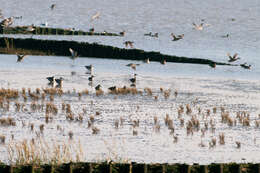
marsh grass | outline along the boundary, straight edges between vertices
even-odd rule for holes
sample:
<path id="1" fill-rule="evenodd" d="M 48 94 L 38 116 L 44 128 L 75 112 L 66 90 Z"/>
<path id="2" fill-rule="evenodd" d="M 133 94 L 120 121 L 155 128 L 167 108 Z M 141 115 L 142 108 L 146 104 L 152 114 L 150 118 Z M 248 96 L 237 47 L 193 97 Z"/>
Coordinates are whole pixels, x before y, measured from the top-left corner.
<path id="1" fill-rule="evenodd" d="M 65 141 L 61 142 L 56 141 L 50 142 L 46 142 L 44 139 L 40 138 L 37 140 L 33 139 L 28 141 L 29 140 L 25 140 L 18 142 L 10 141 L 7 147 L 8 155 L 10 164 L 23 165 L 34 164 L 32 165 L 49 164 L 53 164 L 53 165 L 71 162 L 81 162 L 83 159 L 84 154 L 82 148 L 80 141 L 76 142 L 75 142 L 71 140 L 66 142 Z"/>

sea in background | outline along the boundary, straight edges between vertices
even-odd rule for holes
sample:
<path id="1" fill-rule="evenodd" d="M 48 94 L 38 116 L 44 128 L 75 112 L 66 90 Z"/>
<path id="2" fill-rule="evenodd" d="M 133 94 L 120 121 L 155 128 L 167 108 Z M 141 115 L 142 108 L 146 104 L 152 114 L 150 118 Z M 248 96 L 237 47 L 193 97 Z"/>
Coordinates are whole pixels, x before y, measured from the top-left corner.
<path id="1" fill-rule="evenodd" d="M 198 163 L 223 162 L 237 162 L 246 161 L 259 163 L 260 143 L 259 128 L 238 126 L 231 128 L 224 125 L 217 126 L 216 135 L 225 131 L 227 138 L 227 144 L 213 149 L 200 147 L 199 144 L 202 140 L 199 134 L 192 137 L 186 135 L 177 120 L 175 121 L 177 134 L 180 140 L 178 144 L 173 144 L 166 127 L 161 129 L 160 135 L 153 132 L 153 117 L 157 115 L 162 124 L 166 113 L 170 113 L 171 117 L 176 117 L 177 109 L 180 104 L 192 103 L 196 99 L 204 109 L 224 106 L 235 117 L 236 111 L 247 111 L 252 113 L 252 120 L 258 120 L 260 105 L 259 82 L 260 68 L 260 0 L 217 0 L 194 1 L 188 0 L 108 0 L 90 1 L 82 0 L 68 1 L 12 0 L 5 1 L 0 0 L 2 12 L 5 17 L 15 16 L 23 18 L 14 20 L 14 26 L 35 24 L 33 25 L 40 26 L 47 23 L 49 27 L 72 28 L 79 30 L 88 30 L 94 26 L 96 32 L 106 31 L 118 33 L 125 30 L 127 34 L 123 37 L 70 36 L 33 36 L 33 38 L 62 40 L 71 40 L 109 45 L 124 48 L 123 42 L 129 40 L 134 42 L 134 47 L 148 51 L 159 51 L 164 54 L 209 59 L 221 62 L 228 62 L 227 53 L 237 53 L 242 58 L 233 64 L 241 64 L 246 62 L 252 65 L 250 71 L 237 66 L 218 66 L 214 69 L 206 65 L 201 65 L 174 63 L 168 63 L 164 66 L 155 62 L 138 66 L 135 72 L 124 65 L 131 62 L 140 63 L 135 61 L 104 59 L 98 59 L 89 57 L 79 58 L 73 63 L 68 57 L 29 56 L 21 63 L 16 63 L 16 55 L 0 55 L 0 86 L 7 88 L 38 88 L 47 87 L 46 76 L 64 77 L 64 89 L 82 89 L 87 88 L 94 93 L 94 89 L 88 85 L 88 77 L 85 73 L 84 65 L 94 64 L 96 77 L 93 85 L 101 84 L 105 88 L 114 85 L 121 86 L 129 84 L 128 80 L 134 72 L 138 74 L 137 88 L 151 87 L 158 94 L 160 87 L 169 88 L 179 91 L 180 95 L 179 99 L 173 98 L 166 101 L 161 99 L 159 103 L 154 102 L 150 103 L 148 98 L 134 97 L 134 105 L 132 96 L 123 97 L 109 104 L 113 98 L 108 96 L 95 99 L 94 95 L 81 102 L 72 99 L 75 103 L 73 111 L 77 112 L 82 105 L 90 106 L 90 101 L 94 100 L 96 109 L 103 113 L 99 121 L 98 126 L 105 131 L 96 136 L 91 135 L 91 132 L 85 132 L 86 127 L 78 126 L 65 121 L 63 117 L 57 117 L 53 125 L 46 126 L 46 139 L 56 138 L 62 140 L 68 130 L 74 130 L 75 137 L 79 137 L 86 148 L 87 155 L 86 160 L 103 159 L 111 156 L 111 151 L 117 153 L 122 158 L 140 162 Z M 128 114 L 135 118 L 139 118 L 142 123 L 137 138 L 130 131 L 130 121 L 120 132 L 112 129 L 115 118 Z M 16 135 L 18 139 L 23 139 L 26 133 L 30 139 L 33 135 L 25 129 L 10 128 L 4 131 L 4 126 L 0 132 L 7 137 L 8 142 L 11 133 Z M 39 125 L 42 119 L 40 119 L 23 114 L 19 116 L 19 120 L 29 121 Z M 0 145 L 0 160 L 7 161 L 6 147 Z M 66 131 L 60 136 L 60 132 L 52 132 L 57 124 L 63 124 Z M 177 35 L 184 34 L 184 39 L 175 42 L 171 41 L 171 32 Z M 206 25 L 202 31 L 194 30 L 192 23 L 200 24 L 203 20 Z M 144 33 L 160 33 L 158 38 L 144 36 Z M 234 141 L 242 141 L 242 149 L 237 149 L 234 145 Z M 93 21 L 90 18 L 100 11 L 100 18 Z M 202 141 L 206 144 L 213 136 L 209 134 Z M 66 97 L 58 103 L 71 101 L 70 97 Z M 32 37 L 21 35 L 4 35 L 14 37 Z M 139 112 L 135 111 L 137 104 L 142 108 Z M 51 4 L 56 4 L 55 10 L 50 9 Z M 73 77 L 70 72 L 77 72 Z M 220 116 L 215 121 L 220 122 Z M 221 37 L 228 34 L 228 38 Z M 12 116 L 17 117 L 16 112 Z M 122 103 L 126 104 L 121 108 Z M 112 148 L 116 145 L 117 149 Z"/>

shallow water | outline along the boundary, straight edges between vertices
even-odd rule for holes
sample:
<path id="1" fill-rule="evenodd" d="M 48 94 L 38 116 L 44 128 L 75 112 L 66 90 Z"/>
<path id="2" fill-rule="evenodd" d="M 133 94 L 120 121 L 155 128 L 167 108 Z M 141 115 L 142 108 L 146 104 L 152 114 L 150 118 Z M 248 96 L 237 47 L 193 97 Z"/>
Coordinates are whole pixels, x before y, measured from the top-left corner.
<path id="1" fill-rule="evenodd" d="M 203 1 L 150 1 L 146 0 L 100 1 L 96 2 L 92 1 L 22 1 L 16 0 L 0 1 L 4 16 L 23 16 L 23 18 L 15 20 L 14 25 L 39 25 L 46 22 L 52 27 L 73 28 L 87 30 L 94 26 L 97 31 L 119 32 L 123 30 L 127 31 L 126 37 L 64 36 L 32 36 L 38 38 L 95 42 L 122 47 L 125 40 L 133 40 L 136 48 L 181 56 L 207 58 L 223 62 L 227 61 L 226 52 L 234 53 L 238 52 L 241 59 L 237 64 L 246 62 L 253 65 L 251 70 L 246 70 L 236 66 L 230 67 L 222 66 L 212 69 L 206 65 L 168 63 L 164 66 L 158 63 L 142 64 L 134 71 L 125 65 L 131 62 L 140 63 L 135 61 L 115 60 L 88 58 L 78 58 L 74 63 L 67 57 L 28 56 L 22 63 L 16 63 L 16 55 L 0 55 L 0 86 L 6 88 L 43 88 L 47 87 L 47 76 L 64 77 L 63 89 L 80 91 L 86 88 L 90 91 L 90 96 L 85 96 L 79 101 L 76 93 L 55 98 L 55 103 L 60 108 L 62 102 L 71 103 L 73 112 L 77 114 L 82 112 L 82 108 L 86 108 L 87 112 L 82 123 L 66 121 L 65 114 L 60 111 L 50 124 L 46 124 L 43 136 L 47 141 L 55 139 L 59 141 L 68 140 L 68 131 L 73 131 L 75 141 L 79 139 L 84 146 L 85 160 L 103 160 L 109 158 L 116 160 L 128 160 L 140 162 L 181 163 L 243 162 L 259 162 L 260 144 L 259 128 L 255 127 L 254 120 L 259 120 L 260 97 L 259 66 L 260 25 L 259 18 L 260 5 L 257 0 L 243 1 L 225 0 L 215 1 L 211 0 Z M 5 135 L 7 144 L 0 146 L 0 160 L 7 161 L 6 146 L 11 140 L 11 134 L 15 135 L 15 141 L 26 139 L 36 138 L 36 135 L 22 125 L 22 121 L 26 122 L 26 127 L 31 123 L 35 123 L 35 132 L 39 131 L 39 125 L 44 123 L 44 112 L 30 112 L 30 100 L 26 105 L 29 111 L 17 113 L 12 107 L 11 111 L 6 113 L 1 110 L 1 117 L 13 116 L 18 124 L 14 127 L 0 127 L 0 135 Z M 201 137 L 201 132 L 194 132 L 193 136 L 186 134 L 186 122 L 191 119 L 191 115 L 183 115 L 185 126 L 181 127 L 177 112 L 180 105 L 192 104 L 193 113 L 201 122 L 201 126 L 213 119 L 216 123 L 216 133 L 206 132 L 205 137 Z M 154 96 L 158 96 L 158 102 L 151 96 L 128 95 L 124 96 L 103 95 L 99 97 L 95 96 L 94 86 L 101 84 L 104 91 L 107 92 L 107 88 L 114 85 L 122 87 L 130 85 L 129 79 L 137 72 L 137 89 L 142 90 L 146 87 L 151 87 Z M 230 127 L 226 124 L 221 123 L 220 107 L 224 107 L 235 120 L 237 111 L 245 111 L 250 113 L 251 127 L 245 127 L 238 122 L 236 126 Z M 174 136 L 178 136 L 178 142 L 173 144 L 173 139 L 164 123 L 166 112 L 173 119 L 175 128 Z M 92 130 L 87 128 L 87 120 L 97 111 L 101 112 L 101 116 L 96 116 L 95 124 L 100 130 L 100 134 L 92 135 Z M 211 139 L 218 136 L 222 131 L 226 135 L 226 145 L 217 144 L 217 148 L 209 149 L 209 143 Z M 94 82 L 92 87 L 88 85 L 88 77 L 84 65 L 94 64 Z M 202 108 L 204 114 L 207 109 L 217 108 L 217 113 L 207 118 L 197 114 L 198 106 Z M 211 25 L 202 31 L 193 30 L 192 22 L 200 23 L 201 19 Z M 185 34 L 184 39 L 176 42 L 172 42 L 170 36 L 171 31 L 177 34 Z M 160 92 L 160 87 L 172 90 L 170 98 L 166 100 Z M 156 133 L 154 129 L 153 116 L 157 116 L 161 127 L 160 133 Z M 113 122 L 121 117 L 125 119 L 124 126 L 116 130 Z M 142 35 L 151 31 L 159 33 L 159 38 L 150 38 Z M 98 11 L 102 12 L 100 18 L 90 23 L 90 18 Z M 132 128 L 132 120 L 140 119 L 140 127 Z M 55 130 L 57 125 L 64 127 L 64 132 Z M 52 12 L 50 8 L 51 3 L 57 3 L 56 7 Z M 236 141 L 241 141 L 241 148 L 236 148 Z M 133 136 L 132 131 L 137 130 L 139 135 Z M 179 93 L 176 99 L 173 94 L 175 90 Z M 220 38 L 228 33 L 230 38 Z M 202 142 L 206 147 L 198 146 Z M 72 77 L 71 72 L 77 72 Z"/>
<path id="2" fill-rule="evenodd" d="M 215 73 L 221 69 L 211 69 L 207 66 L 169 63 L 164 66 L 158 63 L 142 64 L 134 71 L 126 65 L 131 61 L 119 60 L 104 60 L 92 58 L 79 58 L 73 63 L 68 57 L 49 57 L 29 56 L 21 63 L 16 63 L 16 55 L 0 55 L 1 62 L 1 86 L 5 88 L 16 88 L 20 91 L 22 87 L 34 89 L 47 87 L 47 76 L 64 77 L 63 91 L 75 89 L 77 93 L 86 88 L 91 92 L 88 96 L 83 96 L 79 101 L 76 93 L 66 94 L 61 97 L 55 96 L 55 105 L 59 107 L 59 112 L 50 123 L 46 124 L 42 137 L 46 140 L 69 141 L 68 132 L 73 131 L 73 141 L 80 140 L 83 145 L 84 153 L 84 160 L 88 161 L 110 159 L 123 161 L 127 160 L 139 162 L 182 163 L 192 163 L 197 162 L 204 164 L 215 162 L 259 162 L 258 154 L 251 154 L 260 152 L 259 147 L 260 143 L 259 128 L 255 128 L 254 121 L 259 119 L 258 115 L 260 106 L 260 96 L 257 92 L 260 88 L 260 82 L 255 80 L 232 79 L 216 77 Z M 14 127 L 0 127 L 2 135 L 6 135 L 6 144 L 0 146 L 1 160 L 7 161 L 6 145 L 11 141 L 12 133 L 16 142 L 25 139 L 37 138 L 36 133 L 39 133 L 39 126 L 45 122 L 45 112 L 33 112 L 30 108 L 30 99 L 26 104 L 27 112 L 15 112 L 13 102 L 9 112 L 1 111 L 1 117 L 13 117 L 18 125 Z M 100 83 L 106 94 L 107 88 L 114 85 L 121 87 L 130 85 L 129 78 L 137 72 L 137 89 L 142 90 L 146 87 L 152 88 L 153 93 L 152 97 L 144 93 L 143 96 L 137 95 L 129 95 L 115 96 L 107 94 L 97 97 L 93 88 Z M 250 113 L 250 122 L 251 126 L 247 127 L 238 122 L 236 126 L 230 127 L 226 124 L 221 123 L 220 106 L 229 112 L 231 117 L 235 119 L 237 111 L 245 111 Z M 212 119 L 216 124 L 215 134 L 208 131 L 201 138 L 201 132 L 196 132 L 192 135 L 186 135 L 186 124 L 193 114 L 200 120 L 201 128 Z M 87 110 L 82 123 L 66 120 L 65 113 L 60 110 L 62 102 L 71 104 L 73 113 L 77 116 L 83 108 Z M 185 125 L 181 127 L 177 112 L 180 105 L 190 104 L 194 113 L 190 115 L 183 114 Z M 178 137 L 178 142 L 174 144 L 173 139 L 163 121 L 167 113 L 173 120 L 175 130 L 174 135 Z M 95 126 L 101 130 L 99 134 L 93 135 L 91 129 L 87 128 L 87 121 L 96 111 L 100 112 L 100 116 L 95 116 Z M 209 142 L 214 137 L 218 140 L 218 135 L 224 131 L 226 139 L 224 146 L 217 143 L 216 148 L 209 148 Z M 84 65 L 93 64 L 95 77 L 92 87 L 88 85 L 88 76 Z M 160 87 L 173 90 L 169 99 L 165 99 L 160 91 Z M 157 116 L 161 128 L 159 133 L 155 131 L 153 116 Z M 124 120 L 124 125 L 115 130 L 114 124 L 121 116 Z M 213 107 L 217 107 L 217 113 L 205 118 L 207 108 L 212 111 Z M 195 69 L 192 77 L 190 73 L 179 73 L 180 68 Z M 140 126 L 133 128 L 132 123 L 139 118 Z M 34 124 L 35 130 L 31 132 L 29 126 L 30 122 Z M 236 141 L 241 141 L 241 148 L 236 148 Z M 57 125 L 61 126 L 63 131 L 55 130 Z M 202 114 L 196 113 L 199 106 L 202 110 Z M 133 136 L 133 130 L 137 130 L 139 135 Z M 179 92 L 177 98 L 173 94 L 174 90 Z M 158 96 L 158 101 L 154 101 L 154 96 Z M 77 74 L 71 75 L 72 70 Z M 204 147 L 199 146 L 202 141 Z M 201 72 L 205 75 L 200 76 Z"/>

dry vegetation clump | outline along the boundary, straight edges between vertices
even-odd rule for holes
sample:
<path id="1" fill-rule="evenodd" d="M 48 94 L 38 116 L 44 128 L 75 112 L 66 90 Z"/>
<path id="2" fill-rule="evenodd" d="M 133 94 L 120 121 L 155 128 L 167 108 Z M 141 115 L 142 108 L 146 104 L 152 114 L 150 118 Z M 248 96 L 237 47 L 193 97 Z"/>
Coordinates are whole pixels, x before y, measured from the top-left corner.
<path id="1" fill-rule="evenodd" d="M 5 141 L 6 137 L 4 135 L 0 135 L 0 144 L 5 144 Z"/>
<path id="2" fill-rule="evenodd" d="M 124 95 L 130 94 L 135 95 L 141 92 L 139 91 L 135 88 L 130 88 L 125 86 L 121 88 L 116 88 L 112 90 L 109 90 L 109 94 Z"/>
<path id="3" fill-rule="evenodd" d="M 93 126 L 92 129 L 92 134 L 95 135 L 99 133 L 100 132 L 100 128 L 99 130 L 98 128 Z"/>
<path id="4" fill-rule="evenodd" d="M 81 123 L 83 122 L 83 114 L 81 113 L 79 113 L 75 120 Z"/>
<path id="5" fill-rule="evenodd" d="M 225 137 L 224 133 L 220 133 L 222 134 L 219 134 L 219 143 L 220 145 L 224 145 L 225 143 Z"/>
<path id="6" fill-rule="evenodd" d="M 133 136 L 137 136 L 138 135 L 138 131 L 134 129 L 133 130 Z"/>
<path id="7" fill-rule="evenodd" d="M 68 136 L 69 134 L 69 139 L 72 140 L 73 139 L 73 135 L 74 135 L 72 131 L 69 131 Z"/>
<path id="8" fill-rule="evenodd" d="M 21 110 L 21 105 L 17 100 L 15 103 L 15 111 L 18 112 Z"/>
<path id="9" fill-rule="evenodd" d="M 167 89 L 169 90 L 164 90 L 163 93 L 165 99 L 168 99 L 169 98 L 171 93 L 171 89 Z"/>
<path id="10" fill-rule="evenodd" d="M 71 112 L 66 114 L 66 119 L 70 121 L 73 121 L 74 119 L 74 114 Z"/>
<path id="11" fill-rule="evenodd" d="M 236 144 L 236 148 L 241 148 L 241 142 L 237 141 L 235 142 Z"/>
<path id="12" fill-rule="evenodd" d="M 144 87 L 144 92 L 147 93 L 148 96 L 152 96 L 153 94 L 152 90 L 151 89 L 151 88 L 146 87 L 145 89 Z"/>
<path id="13" fill-rule="evenodd" d="M 63 95 L 64 92 L 63 91 L 61 88 L 45 88 L 44 90 L 43 88 L 43 92 L 46 94 L 51 95 L 59 95 L 59 96 Z"/>
<path id="14" fill-rule="evenodd" d="M 46 103 L 45 113 L 48 114 L 50 114 L 57 115 L 58 111 L 58 110 L 57 106 L 50 102 Z"/>
<path id="15" fill-rule="evenodd" d="M 139 123 L 140 123 L 139 119 L 135 120 L 133 120 L 132 123 L 133 128 L 138 127 L 139 127 Z"/>
<path id="16" fill-rule="evenodd" d="M 2 97 L 6 99 L 15 99 L 19 98 L 19 91 L 15 89 L 9 89 L 1 88 L 0 91 L 0 97 Z"/>
<path id="17" fill-rule="evenodd" d="M 212 148 L 216 147 L 216 138 L 212 138 L 210 142 L 209 143 L 209 147 Z"/>
<path id="18" fill-rule="evenodd" d="M 119 120 L 117 118 L 114 123 L 115 129 L 118 129 L 119 125 Z"/>
<path id="19" fill-rule="evenodd" d="M 0 118 L 0 125 L 5 126 L 16 126 L 16 122 L 15 122 L 14 118 L 8 117 L 6 118 Z"/>
<path id="20" fill-rule="evenodd" d="M 96 96 L 100 96 L 104 94 L 104 91 L 101 89 L 97 90 L 96 91 Z"/>
<path id="21" fill-rule="evenodd" d="M 188 115 L 192 113 L 192 110 L 189 104 L 186 104 L 186 114 Z"/>
<path id="22" fill-rule="evenodd" d="M 52 142 L 47 142 L 40 138 L 37 140 L 34 139 L 30 140 L 24 140 L 20 142 L 11 142 L 9 143 L 7 148 L 9 157 L 9 161 L 11 164 L 22 165 L 26 165 L 31 164 L 35 165 L 48 164 L 57 165 L 62 163 L 75 162 L 82 162 L 84 154 L 82 148 L 80 141 L 76 142 L 72 141 L 66 142 L 60 142 L 56 141 Z"/>

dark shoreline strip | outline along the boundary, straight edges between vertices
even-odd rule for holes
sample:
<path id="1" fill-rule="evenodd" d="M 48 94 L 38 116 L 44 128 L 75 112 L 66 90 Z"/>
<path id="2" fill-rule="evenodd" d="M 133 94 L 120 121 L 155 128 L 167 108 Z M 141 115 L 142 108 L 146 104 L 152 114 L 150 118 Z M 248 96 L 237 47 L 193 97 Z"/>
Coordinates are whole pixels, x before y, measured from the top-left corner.
<path id="1" fill-rule="evenodd" d="M 0 26 L 0 34 L 20 34 L 39 35 L 79 35 L 84 36 L 82 35 L 93 36 L 123 36 L 121 35 L 116 33 L 102 32 L 91 32 L 79 30 L 66 29 L 60 28 L 41 27 L 33 27 L 34 29 L 35 30 L 31 31 L 27 29 L 30 27 L 32 26 L 22 26 L 10 27 L 5 28 Z"/>
<path id="2" fill-rule="evenodd" d="M 102 45 L 95 43 L 90 44 L 86 42 L 66 41 L 64 40 L 60 41 L 56 40 L 44 40 L 28 38 L 26 39 L 19 38 L 1 37 L 0 40 L 0 53 L 5 54 L 26 53 L 24 54 L 35 55 L 70 56 L 69 48 L 71 48 L 79 53 L 80 57 L 87 57 L 119 59 L 132 60 L 143 60 L 148 58 L 152 61 L 156 61 L 161 62 L 159 61 L 165 60 L 168 62 L 182 63 L 203 64 L 212 64 L 216 63 L 216 65 L 232 65 L 227 63 L 217 62 L 207 59 L 196 58 L 180 57 L 172 55 L 165 55 L 158 52 L 151 51 L 149 52 L 139 49 L 129 49 L 113 47 L 113 46 Z"/>
<path id="3" fill-rule="evenodd" d="M 260 164 L 247 163 L 239 164 L 235 163 L 217 164 L 214 163 L 209 165 L 201 165 L 195 164 L 191 165 L 183 164 L 160 164 L 126 163 L 116 163 L 112 162 L 108 163 L 106 162 L 92 163 L 82 162 L 74 163 L 70 163 L 58 164 L 50 165 L 52 164 L 43 164 L 39 165 L 37 164 L 15 165 L 7 165 L 0 162 L 0 172 L 7 173 L 18 173 L 22 172 L 33 173 L 43 173 L 47 172 L 58 173 L 84 173 L 82 172 L 89 173 L 160 173 L 173 173 L 171 172 L 178 173 L 240 173 L 244 172 L 249 173 L 259 173 L 260 169 Z"/>

